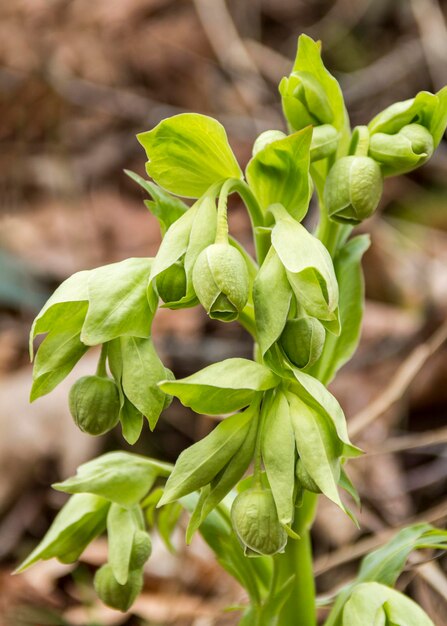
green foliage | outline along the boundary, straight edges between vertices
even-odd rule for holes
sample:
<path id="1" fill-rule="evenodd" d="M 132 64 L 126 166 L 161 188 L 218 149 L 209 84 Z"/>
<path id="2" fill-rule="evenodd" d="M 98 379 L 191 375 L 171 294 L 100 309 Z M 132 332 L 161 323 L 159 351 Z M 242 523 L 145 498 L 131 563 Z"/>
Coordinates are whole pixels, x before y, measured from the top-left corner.
<path id="1" fill-rule="evenodd" d="M 191 113 L 185 113 L 163 120 L 152 130 L 138 135 L 138 139 L 145 150 L 148 158 L 146 169 L 149 176 L 164 189 L 177 195 L 197 199 L 213 185 L 229 178 L 241 178 L 242 174 L 236 159 L 230 148 L 224 128 L 215 120 L 207 116 Z"/>
<path id="2" fill-rule="evenodd" d="M 389 106 L 368 124 L 351 129 L 340 86 L 322 63 L 320 44 L 302 34 L 292 72 L 280 82 L 281 101 L 290 134 L 277 130 L 264 131 L 256 140 L 244 177 L 221 125 L 208 116 L 186 113 L 162 121 L 154 128 L 137 136 L 147 155 L 146 169 L 152 181 L 127 173 L 151 198 L 144 203 L 159 221 L 162 241 L 155 258 L 133 258 L 73 275 L 58 288 L 35 319 L 30 334 L 30 355 L 36 335 L 45 334 L 35 358 L 31 401 L 51 391 L 62 381 L 91 346 L 102 346 L 96 373 L 76 381 L 70 394 L 70 409 L 79 428 L 93 435 L 105 433 L 119 421 L 125 440 L 132 445 L 140 438 L 145 416 L 152 431 L 174 396 L 193 411 L 223 418 L 207 436 L 183 451 L 174 466 L 126 452 L 111 452 L 82 465 L 75 476 L 53 486 L 72 495 L 39 545 L 19 568 L 19 572 L 40 559 L 76 560 L 91 540 L 106 530 L 108 537 L 108 562 L 95 573 L 95 590 L 106 604 L 123 612 L 129 609 L 143 586 L 143 568 L 152 551 L 149 530 L 155 528 L 171 551 L 171 537 L 185 508 L 190 515 L 185 541 L 199 531 L 222 565 L 246 590 L 250 604 L 242 609 L 241 624 L 255 626 L 316 625 L 310 534 L 318 493 L 329 498 L 355 520 L 339 494 L 342 488 L 358 504 L 358 495 L 346 472 L 346 462 L 362 453 L 350 442 L 343 409 L 325 386 L 351 357 L 359 340 L 364 300 L 361 258 L 370 243 L 367 234 L 349 238 L 353 227 L 375 213 L 382 194 L 383 178 L 412 170 L 429 160 L 447 125 L 447 87 L 436 94 L 421 92 L 412 99 Z M 356 580 L 339 592 L 325 626 L 430 626 L 431 620 L 411 601 L 392 589 L 412 549 L 447 547 L 447 534 L 424 524 L 402 530 L 392 541 L 364 558 Z M 211 318 L 227 322 L 238 320 L 254 338 L 254 359 L 233 358 L 215 363 L 179 381 L 163 364 L 155 349 L 150 329 L 159 305 L 175 309 L 201 305 Z M 228 224 L 228 196 L 236 191 L 251 219 L 256 258 L 230 236 Z M 313 233 L 303 224 L 315 188 L 320 222 Z M 190 207 L 176 196 L 195 199 Z"/>
<path id="3" fill-rule="evenodd" d="M 57 490 L 72 494 L 81 493 L 96 494 L 126 508 L 131 508 L 141 500 L 151 488 L 158 476 L 168 476 L 170 472 L 169 466 L 160 462 L 139 455 L 123 452 L 110 452 L 80 466 L 75 476 L 52 486 Z"/>

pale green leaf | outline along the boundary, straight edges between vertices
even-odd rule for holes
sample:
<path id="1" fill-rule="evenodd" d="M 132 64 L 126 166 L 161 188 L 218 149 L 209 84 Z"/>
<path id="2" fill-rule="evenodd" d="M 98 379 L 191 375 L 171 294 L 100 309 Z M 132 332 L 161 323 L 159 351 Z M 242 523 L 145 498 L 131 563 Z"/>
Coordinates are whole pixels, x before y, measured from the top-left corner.
<path id="1" fill-rule="evenodd" d="M 91 541 L 105 529 L 107 512 L 109 507 L 109 502 L 103 498 L 95 495 L 85 494 L 79 494 L 70 498 L 57 515 L 45 536 L 39 544 L 22 564 L 17 568 L 16 573 L 23 571 L 39 560 L 46 560 L 56 557 L 63 562 L 71 562 L 76 560 Z"/>
<path id="2" fill-rule="evenodd" d="M 304 307 L 309 314 L 319 319 L 330 320 L 335 318 L 334 314 L 338 306 L 338 287 L 331 256 L 323 244 L 306 230 L 306 228 L 297 222 L 287 219 L 279 219 L 272 231 L 272 244 L 287 272 L 288 279 L 300 304 Z"/>
<path id="3" fill-rule="evenodd" d="M 265 469 L 275 502 L 280 522 L 285 525 L 289 525 L 293 520 L 294 502 L 293 498 L 295 479 L 295 451 L 294 432 L 291 421 L 289 404 L 284 394 L 278 391 L 272 402 L 263 407 L 263 426 L 261 444 L 262 457 Z"/>
<path id="4" fill-rule="evenodd" d="M 249 412 L 253 415 L 249 430 L 240 447 L 231 458 L 227 464 L 216 476 L 210 483 L 210 489 L 204 502 L 201 511 L 200 524 L 209 514 L 223 499 L 238 482 L 241 479 L 248 468 L 254 453 L 259 420 L 259 402 L 254 402 L 245 412 Z"/>
<path id="5" fill-rule="evenodd" d="M 154 312 L 150 308 L 147 296 L 147 288 L 152 262 L 151 258 L 131 258 L 123 261 L 100 267 L 90 272 L 88 283 L 88 293 L 89 307 L 81 335 L 81 341 L 87 345 L 100 344 L 122 336 L 146 337 L 150 335 L 151 324 Z"/>
<path id="6" fill-rule="evenodd" d="M 250 428 L 250 422 L 253 417 L 251 411 L 245 411 L 234 415 L 225 419 L 207 436 L 182 452 L 178 458 L 174 468 L 166 484 L 164 493 L 158 505 L 158 507 L 176 500 L 202 487 L 210 482 L 228 462 L 240 447 Z"/>
<path id="7" fill-rule="evenodd" d="M 434 626 L 433 622 L 427 615 L 414 601 L 395 590 L 377 583 L 371 582 L 357 585 L 353 591 L 343 610 L 343 626 L 376 626 L 382 624 L 386 626 Z M 380 622 L 379 617 L 382 612 L 384 617 Z"/>
<path id="8" fill-rule="evenodd" d="M 179 398 L 182 403 L 199 413 L 214 415 L 230 413 L 249 405 L 257 393 L 275 387 L 279 381 L 272 371 L 262 365 L 250 360 L 239 358 L 232 358 L 211 365 L 186 378 L 173 381 L 164 381 L 159 385 L 163 391 Z"/>
<path id="9" fill-rule="evenodd" d="M 293 373 L 300 387 L 300 391 L 299 395 L 304 398 L 308 404 L 312 405 L 317 412 L 323 412 L 334 427 L 342 447 L 341 454 L 346 457 L 356 457 L 363 453 L 360 449 L 352 445 L 349 439 L 345 415 L 340 405 L 336 399 L 331 393 L 319 380 L 300 370 L 294 368 Z"/>
<path id="10" fill-rule="evenodd" d="M 135 532 L 137 530 L 134 516 L 132 511 L 113 502 L 107 515 L 108 555 L 108 561 L 112 569 L 114 577 L 120 585 L 125 585 L 128 581 L 130 560 Z"/>
<path id="11" fill-rule="evenodd" d="M 310 144 L 313 130 L 309 127 L 282 139 L 270 143 L 261 150 L 249 161 L 246 171 L 247 180 L 264 212 L 273 204 L 280 202 L 294 219 L 301 221 L 307 213 L 310 197 L 312 192 L 309 183 Z"/>
<path id="12" fill-rule="evenodd" d="M 87 302 L 78 303 L 64 303 L 58 308 L 60 314 L 62 305 L 71 314 L 64 318 L 64 326 L 56 325 L 55 329 L 50 331 L 41 344 L 38 350 L 33 369 L 33 384 L 30 396 L 30 402 L 50 392 L 65 378 L 88 349 L 79 339 L 87 308 Z"/>
<path id="13" fill-rule="evenodd" d="M 125 395 L 138 410 L 148 419 L 151 430 L 155 427 L 164 404 L 165 395 L 157 385 L 159 381 L 165 379 L 166 371 L 155 350 L 151 338 L 121 337 L 122 368 L 122 384 Z"/>
<path id="14" fill-rule="evenodd" d="M 447 546 L 447 531 L 438 530 L 425 522 L 402 529 L 386 544 L 370 553 L 362 560 L 357 578 L 358 582 L 375 581 L 392 587 L 401 573 L 411 552 L 418 549 L 430 548 L 446 550 Z"/>
<path id="15" fill-rule="evenodd" d="M 231 149 L 223 126 L 213 118 L 193 113 L 184 113 L 165 119 L 150 131 L 138 134 L 137 138 L 145 150 L 148 158 L 146 166 L 147 172 L 160 187 L 178 195 L 197 199 L 213 185 L 229 178 L 242 178 L 242 173 Z"/>
<path id="16" fill-rule="evenodd" d="M 147 192 L 152 199 L 151 201 L 146 200 L 145 205 L 158 220 L 163 234 L 164 234 L 169 227 L 187 211 L 189 207 L 178 198 L 168 193 L 159 187 L 154 183 L 143 178 L 134 172 L 125 169 L 124 172 Z"/>
<path id="17" fill-rule="evenodd" d="M 46 303 L 35 319 L 30 330 L 29 343 L 29 347 L 31 359 L 33 358 L 33 341 L 36 335 L 43 333 L 64 329 L 67 317 L 77 313 L 80 310 L 84 310 L 85 316 L 88 297 L 88 285 L 89 271 L 82 271 L 74 274 L 62 283 L 55 291 Z"/>
<path id="18" fill-rule="evenodd" d="M 364 304 L 364 283 L 361 265 L 361 258 L 369 246 L 370 241 L 368 235 L 362 235 L 352 239 L 339 250 L 334 262 L 335 272 L 339 288 L 340 300 L 339 312 L 341 331 L 338 337 L 331 334 L 327 334 L 324 350 L 320 360 L 321 366 L 318 370 L 318 377 L 326 384 L 331 381 L 338 369 L 348 361 L 356 349 L 360 336 Z"/>
<path id="19" fill-rule="evenodd" d="M 79 467 L 75 476 L 52 486 L 56 489 L 68 493 L 89 493 L 101 496 L 124 507 L 129 508 L 138 503 L 146 494 L 152 486 L 157 476 L 168 476 L 170 472 L 170 466 L 136 454 L 121 452 L 110 452 L 84 464 Z"/>
<path id="20" fill-rule="evenodd" d="M 339 476 L 339 442 L 333 427 L 322 413 L 318 412 L 294 394 L 288 393 L 287 397 L 290 407 L 290 415 L 296 442 L 297 449 L 304 467 L 323 493 L 343 510 L 346 510 L 340 498 L 337 485 Z"/>
<path id="21" fill-rule="evenodd" d="M 285 270 L 273 246 L 272 245 L 257 275 L 253 285 L 253 297 L 258 341 L 263 354 L 267 351 L 280 336 L 287 320 L 292 293 Z"/>

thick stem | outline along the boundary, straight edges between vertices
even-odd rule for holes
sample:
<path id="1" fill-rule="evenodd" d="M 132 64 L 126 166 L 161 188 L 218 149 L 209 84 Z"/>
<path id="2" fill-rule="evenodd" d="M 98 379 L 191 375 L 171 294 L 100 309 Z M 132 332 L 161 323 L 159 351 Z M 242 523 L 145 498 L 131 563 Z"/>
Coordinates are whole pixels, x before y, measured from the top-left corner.
<path id="1" fill-rule="evenodd" d="M 312 552 L 310 534 L 310 528 L 314 518 L 317 501 L 317 495 L 306 491 L 303 496 L 302 506 L 297 509 L 293 526 L 293 530 L 300 535 L 300 539 L 296 540 L 289 538 L 285 552 L 275 557 L 275 565 L 278 569 L 278 589 L 292 576 L 294 576 L 293 588 L 280 613 L 278 624 L 290 625 L 295 624 L 302 626 L 316 626 L 315 585 L 313 570 Z"/>

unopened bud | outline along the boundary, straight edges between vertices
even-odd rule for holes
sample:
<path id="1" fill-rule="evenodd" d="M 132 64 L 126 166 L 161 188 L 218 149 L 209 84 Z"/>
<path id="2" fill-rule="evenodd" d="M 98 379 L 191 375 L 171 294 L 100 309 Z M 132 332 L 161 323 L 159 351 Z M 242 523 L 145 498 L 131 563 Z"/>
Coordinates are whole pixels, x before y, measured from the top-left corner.
<path id="1" fill-rule="evenodd" d="M 252 556 L 261 555 L 273 555 L 284 550 L 287 540 L 287 534 L 279 521 L 276 507 L 273 496 L 270 490 L 260 488 L 245 491 L 239 494 L 233 502 L 231 513 L 233 527 L 247 554 Z"/>
<path id="2" fill-rule="evenodd" d="M 217 243 L 209 246 L 201 252 L 194 266 L 193 273 L 193 286 L 199 300 L 211 318 L 223 321 L 231 321 L 236 319 L 247 303 L 249 292 L 249 276 L 245 260 L 240 252 L 233 246 L 223 243 Z"/>
<path id="3" fill-rule="evenodd" d="M 383 183 L 382 175 L 379 165 L 371 158 L 363 156 L 348 156 L 339 159 L 331 169 L 327 178 L 324 191 L 324 202 L 330 218 L 343 223 L 357 224 L 372 215 L 376 209 L 382 195 Z"/>
<path id="4" fill-rule="evenodd" d="M 69 392 L 69 408 L 75 423 L 83 432 L 95 436 L 101 435 L 109 431 L 118 423 L 120 408 L 120 401 L 118 389 L 114 381 L 107 377 L 94 375 L 90 376 L 84 376 L 74 383 Z"/>

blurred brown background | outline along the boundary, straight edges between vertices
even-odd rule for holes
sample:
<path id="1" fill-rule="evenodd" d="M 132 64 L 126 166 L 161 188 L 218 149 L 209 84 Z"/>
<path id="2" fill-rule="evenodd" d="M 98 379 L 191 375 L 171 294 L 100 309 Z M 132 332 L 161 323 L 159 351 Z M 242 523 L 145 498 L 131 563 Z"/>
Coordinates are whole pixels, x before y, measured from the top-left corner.
<path id="1" fill-rule="evenodd" d="M 130 616 L 118 614 L 99 605 L 91 589 L 92 572 L 106 557 L 106 544 L 96 541 L 78 567 L 45 563 L 14 579 L 9 572 L 44 533 L 63 500 L 48 484 L 73 472 L 77 465 L 97 453 L 124 445 L 119 432 L 95 441 L 77 432 L 68 413 L 66 397 L 69 386 L 80 373 L 94 372 L 95 355 L 85 357 L 73 376 L 50 395 L 28 406 L 31 370 L 27 354 L 27 336 L 32 319 L 53 289 L 72 272 L 133 256 L 153 256 L 159 242 L 157 223 L 144 209 L 142 192 L 123 174 L 123 167 L 144 174 L 144 155 L 134 136 L 167 116 L 184 110 L 211 114 L 226 125 L 232 147 L 243 165 L 249 160 L 253 140 L 263 129 L 284 128 L 277 89 L 280 78 L 289 72 L 300 32 L 322 39 L 325 63 L 341 82 L 353 125 L 364 122 L 393 101 L 412 97 L 420 89 L 437 90 L 447 82 L 447 3 L 437 0 L 135 0 L 7 0 L 0 5 L 0 621 L 7 625 L 220 625 L 237 623 L 233 613 L 221 614 L 224 607 L 244 600 L 239 590 L 215 564 L 200 541 L 185 550 L 181 533 L 175 539 L 178 556 L 169 555 L 157 541 L 148 567 L 144 593 Z M 365 259 L 367 303 L 362 343 L 356 358 L 342 372 L 332 387 L 351 421 L 354 440 L 372 455 L 349 465 L 363 500 L 360 531 L 328 503 L 322 501 L 314 534 L 318 592 L 330 592 L 355 573 L 355 559 L 390 536 L 391 530 L 421 519 L 444 525 L 447 518 L 447 350 L 443 347 L 447 306 L 447 148 L 444 141 L 429 164 L 414 174 L 387 181 L 380 213 L 367 224 L 374 244 Z M 199 308 L 179 312 L 161 311 L 156 320 L 156 342 L 166 364 L 181 377 L 217 359 L 251 355 L 250 339 L 235 325 L 212 324 Z M 146 429 L 135 451 L 173 460 L 187 444 L 207 433 L 213 424 L 174 403 L 153 435 Z M 438 626 L 447 624 L 447 561 L 441 557 L 422 565 L 412 561 L 400 584 L 422 603 Z M 248 222 L 240 206 L 234 203 L 230 220 L 234 235 L 251 247 Z"/>

